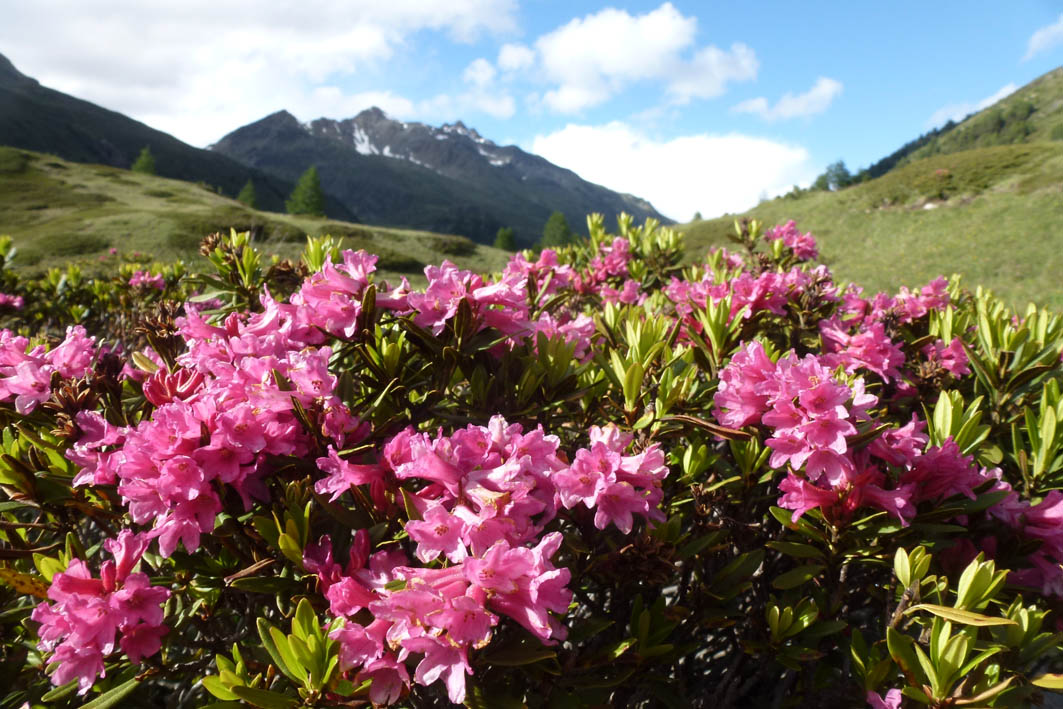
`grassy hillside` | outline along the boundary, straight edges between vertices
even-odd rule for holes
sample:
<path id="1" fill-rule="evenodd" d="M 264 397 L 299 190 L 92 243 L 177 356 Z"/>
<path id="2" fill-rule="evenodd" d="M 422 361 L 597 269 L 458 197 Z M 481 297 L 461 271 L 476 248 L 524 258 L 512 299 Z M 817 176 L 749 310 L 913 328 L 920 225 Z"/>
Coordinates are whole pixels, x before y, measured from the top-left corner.
<path id="1" fill-rule="evenodd" d="M 1050 141 L 983 148 L 919 160 L 893 170 L 881 177 L 837 192 L 809 192 L 765 202 L 741 216 L 756 217 L 770 225 L 792 218 L 803 231 L 811 231 L 818 239 L 823 258 L 838 276 L 874 290 L 894 290 L 902 285 L 917 286 L 941 274 L 961 273 L 967 286 L 984 285 L 1018 306 L 1030 301 L 1063 308 L 1063 142 Z M 680 226 L 687 235 L 688 254 L 698 256 L 710 245 L 727 245 L 734 215 Z"/>
<path id="2" fill-rule="evenodd" d="M 901 164 L 941 154 L 946 154 L 988 146 L 1047 141 L 1063 141 L 1063 66 L 1045 74 L 989 107 L 964 119 L 952 129 L 936 136 L 907 156 Z"/>
<path id="3" fill-rule="evenodd" d="M 296 257 L 305 245 L 306 235 L 330 234 L 344 237 L 344 247 L 363 248 L 380 256 L 378 268 L 387 275 L 405 274 L 415 280 L 425 265 L 448 259 L 466 268 L 500 269 L 509 255 L 504 252 L 476 244 L 463 237 L 361 225 L 327 219 L 256 211 L 198 185 L 105 166 L 74 163 L 31 151 L 0 147 L 0 234 L 11 234 L 19 251 L 14 264 L 29 274 L 76 259 L 92 271 L 112 246 L 125 253 L 138 252 L 150 259 L 198 261 L 198 244 L 205 234 L 231 228 L 251 230 L 268 251 Z"/>

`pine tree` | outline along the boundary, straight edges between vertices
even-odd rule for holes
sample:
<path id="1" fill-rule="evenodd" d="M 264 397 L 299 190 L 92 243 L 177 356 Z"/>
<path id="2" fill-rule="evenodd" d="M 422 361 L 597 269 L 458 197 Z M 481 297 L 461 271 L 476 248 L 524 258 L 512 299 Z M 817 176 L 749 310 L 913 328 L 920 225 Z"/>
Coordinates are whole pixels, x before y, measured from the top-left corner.
<path id="1" fill-rule="evenodd" d="M 152 175 L 156 174 L 155 165 L 155 160 L 148 146 L 145 146 L 142 150 L 130 169 L 135 172 Z"/>
<path id="2" fill-rule="evenodd" d="M 286 202 L 286 209 L 289 214 L 304 214 L 316 216 L 324 216 L 324 197 L 316 167 L 311 165 L 303 174 L 298 181 L 290 197 Z"/>
<path id="3" fill-rule="evenodd" d="M 259 209 L 256 192 L 252 180 L 249 179 L 238 195 L 236 200 L 254 209 Z"/>
<path id="4" fill-rule="evenodd" d="M 497 248 L 512 252 L 517 250 L 514 231 L 511 227 L 503 227 L 498 230 L 495 238 L 493 246 Z"/>
<path id="5" fill-rule="evenodd" d="M 546 223 L 541 241 L 541 246 L 545 248 L 550 247 L 550 248 L 568 245 L 576 242 L 576 236 L 571 230 L 563 213 L 559 211 L 555 211 L 550 217 Z"/>

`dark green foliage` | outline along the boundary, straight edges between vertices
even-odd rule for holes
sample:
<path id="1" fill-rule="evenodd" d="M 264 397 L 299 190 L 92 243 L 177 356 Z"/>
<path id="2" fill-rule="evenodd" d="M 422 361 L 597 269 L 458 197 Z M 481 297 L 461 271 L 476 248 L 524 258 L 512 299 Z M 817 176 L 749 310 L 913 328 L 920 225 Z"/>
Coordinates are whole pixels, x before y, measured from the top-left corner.
<path id="1" fill-rule="evenodd" d="M 449 256 L 463 256 L 473 254 L 476 250 L 476 244 L 469 239 L 461 236 L 444 235 L 438 238 L 434 242 L 435 250 L 442 254 Z"/>
<path id="2" fill-rule="evenodd" d="M 570 228 L 566 219 L 563 213 L 556 211 L 550 216 L 544 227 L 542 238 L 540 243 L 543 248 L 550 248 L 564 246 L 576 243 L 577 238 Z"/>
<path id="3" fill-rule="evenodd" d="M 376 267 L 381 270 L 395 271 L 402 273 L 418 273 L 422 271 L 427 264 L 411 256 L 386 248 L 379 248 L 373 251 L 378 257 Z"/>
<path id="4" fill-rule="evenodd" d="M 324 196 L 321 186 L 316 166 L 312 166 L 303 173 L 286 203 L 286 209 L 289 214 L 303 214 L 317 216 L 325 216 L 324 203 Z"/>
<path id="5" fill-rule="evenodd" d="M 696 211 L 692 219 L 692 221 L 702 221 L 703 217 L 700 211 Z"/>
<path id="6" fill-rule="evenodd" d="M 842 159 L 828 165 L 824 173 L 819 176 L 813 184 L 812 188 L 818 190 L 825 190 L 836 191 L 848 186 L 853 183 L 854 179 Z"/>
<path id="7" fill-rule="evenodd" d="M 96 235 L 71 234 L 53 235 L 42 238 L 33 248 L 43 254 L 54 256 L 74 256 L 90 254 L 106 249 L 110 246 L 110 242 L 104 238 Z"/>
<path id="8" fill-rule="evenodd" d="M 944 126 L 932 130 L 905 144 L 898 150 L 873 164 L 859 173 L 861 180 L 880 177 L 902 163 L 909 155 L 955 128 L 957 124 L 950 119 Z"/>
<path id="9" fill-rule="evenodd" d="M 253 181 L 250 178 L 241 190 L 236 199 L 240 202 L 254 209 L 258 209 L 259 207 L 256 192 Z"/>
<path id="10" fill-rule="evenodd" d="M 205 213 L 193 213 L 176 218 L 176 228 L 169 236 L 167 240 L 168 245 L 176 250 L 193 252 L 198 250 L 200 243 L 205 236 L 217 232 L 228 234 L 230 229 L 250 232 L 254 241 L 305 242 L 306 236 L 303 230 L 280 220 L 269 219 L 260 215 L 238 207 L 215 209 Z"/>
<path id="11" fill-rule="evenodd" d="M 516 244 L 514 232 L 511 227 L 502 227 L 497 231 L 493 246 L 496 248 L 512 251 L 516 251 Z"/>
<path id="12" fill-rule="evenodd" d="M 18 174 L 24 172 L 28 163 L 30 155 L 21 151 L 6 149 L 2 149 L 0 152 L 0 174 Z"/>
<path id="13" fill-rule="evenodd" d="M 156 171 L 155 159 L 151 152 L 149 146 L 144 146 L 131 167 L 131 171 L 146 174 L 155 175 Z"/>

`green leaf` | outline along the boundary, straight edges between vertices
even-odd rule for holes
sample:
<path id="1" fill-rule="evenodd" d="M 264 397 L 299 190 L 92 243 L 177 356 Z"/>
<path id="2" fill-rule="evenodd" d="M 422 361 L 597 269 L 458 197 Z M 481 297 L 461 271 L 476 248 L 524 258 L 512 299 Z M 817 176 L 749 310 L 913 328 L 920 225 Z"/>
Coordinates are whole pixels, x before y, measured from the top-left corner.
<path id="1" fill-rule="evenodd" d="M 295 700 L 284 695 L 271 691 L 247 687 L 233 687 L 232 692 L 245 701 L 261 709 L 289 709 L 295 706 Z"/>
<path id="2" fill-rule="evenodd" d="M 230 691 L 229 687 L 217 676 L 206 676 L 201 679 L 201 683 L 206 690 L 212 695 L 217 698 L 226 701 L 235 701 L 239 698 Z"/>
<path id="3" fill-rule="evenodd" d="M 1034 677 L 1030 680 L 1033 685 L 1046 689 L 1055 690 L 1063 690 L 1063 674 L 1044 673 Z"/>
<path id="4" fill-rule="evenodd" d="M 797 558 L 824 558 L 824 553 L 819 549 L 811 545 L 801 543 L 777 541 L 767 542 L 766 546 L 789 556 Z"/>
<path id="5" fill-rule="evenodd" d="M 78 680 L 75 679 L 63 685 L 54 688 L 42 696 L 41 700 L 45 702 L 51 702 L 55 700 L 60 699 L 76 691 L 78 687 Z"/>
<path id="6" fill-rule="evenodd" d="M 292 649 L 288 637 L 277 628 L 270 626 L 269 633 L 276 649 L 283 659 L 285 664 L 289 670 L 291 679 L 301 684 L 305 678 L 307 672 L 305 667 L 301 664 Z"/>
<path id="7" fill-rule="evenodd" d="M 604 648 L 602 653 L 611 660 L 615 660 L 621 656 L 637 643 L 637 639 L 633 638 L 629 638 L 622 641 L 610 644 Z"/>
<path id="8" fill-rule="evenodd" d="M 400 488 L 400 490 L 404 506 L 408 519 L 412 521 L 422 521 L 423 518 L 413 502 L 413 495 L 404 488 Z"/>
<path id="9" fill-rule="evenodd" d="M 908 614 L 921 610 L 925 611 L 949 621 L 979 627 L 1005 625 L 1018 625 L 1015 621 L 1005 618 L 996 618 L 969 611 L 944 606 L 923 603 L 912 606 L 904 612 Z"/>
<path id="10" fill-rule="evenodd" d="M 278 547 L 287 558 L 297 564 L 301 565 L 302 561 L 303 551 L 299 544 L 294 537 L 286 532 L 282 532 L 278 537 Z"/>
<path id="11" fill-rule="evenodd" d="M 241 591 L 256 593 L 275 594 L 287 591 L 290 592 L 297 588 L 298 584 L 294 579 L 282 577 L 245 577 L 233 580 L 230 586 Z"/>
<path id="12" fill-rule="evenodd" d="M 773 587 L 782 590 L 787 590 L 802 585 L 819 574 L 825 567 L 820 564 L 810 564 L 797 567 L 775 578 L 772 582 Z"/>
<path id="13" fill-rule="evenodd" d="M 102 694 L 91 701 L 82 705 L 80 709 L 108 709 L 119 704 L 122 700 L 135 690 L 140 681 L 134 678 Z"/>
<path id="14" fill-rule="evenodd" d="M 918 679 L 922 679 L 919 663 L 913 649 L 914 641 L 908 636 L 903 634 L 892 627 L 888 627 L 886 637 L 889 654 L 898 665 L 906 672 L 915 673 L 919 672 Z"/>
<path id="15" fill-rule="evenodd" d="M 292 626 L 292 630 L 295 635 L 301 639 L 305 640 L 312 635 L 317 635 L 319 630 L 317 618 L 308 599 L 304 597 L 299 601 L 293 621 Z"/>
<path id="16" fill-rule="evenodd" d="M 712 544 L 718 542 L 721 536 L 718 533 L 714 532 L 694 539 L 686 543 L 677 553 L 677 558 L 681 560 L 687 559 L 695 556 Z"/>
<path id="17" fill-rule="evenodd" d="M 484 661 L 487 666 L 503 666 L 507 667 L 529 665 L 544 660 L 556 658 L 556 651 L 544 646 L 535 647 L 529 644 L 521 643 L 499 649 L 483 656 Z"/>
<path id="18" fill-rule="evenodd" d="M 257 627 L 259 635 L 267 652 L 270 656 L 275 666 L 284 674 L 295 682 L 300 682 L 301 678 L 296 675 L 286 662 L 272 636 L 272 631 L 277 630 L 268 621 L 263 618 L 257 618 Z M 285 646 L 287 651 L 286 638 L 285 640 Z M 286 654 L 290 654 L 289 650 Z"/>

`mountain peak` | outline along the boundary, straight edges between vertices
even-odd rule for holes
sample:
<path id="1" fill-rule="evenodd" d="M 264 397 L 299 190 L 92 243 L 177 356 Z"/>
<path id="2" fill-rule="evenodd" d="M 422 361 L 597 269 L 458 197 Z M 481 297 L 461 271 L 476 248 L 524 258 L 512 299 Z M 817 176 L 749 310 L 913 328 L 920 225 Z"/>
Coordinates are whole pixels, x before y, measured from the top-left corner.
<path id="1" fill-rule="evenodd" d="M 365 109 L 355 116 L 354 119 L 364 122 L 374 122 L 393 121 L 383 110 L 373 105 L 372 107 Z"/>
<path id="2" fill-rule="evenodd" d="M 469 129 L 460 119 L 453 124 L 445 123 L 441 126 L 439 130 L 447 134 L 453 134 L 462 135 L 471 139 L 479 143 L 483 143 L 488 142 L 474 129 Z"/>
<path id="3" fill-rule="evenodd" d="M 282 125 L 301 125 L 296 117 L 285 109 L 281 109 L 261 119 L 257 122 L 261 124 Z"/>
<path id="4" fill-rule="evenodd" d="M 12 62 L 0 53 L 0 85 L 7 85 L 11 86 L 24 85 L 38 85 L 37 81 L 19 72 Z"/>
<path id="5" fill-rule="evenodd" d="M 318 118 L 303 125 L 284 111 L 232 132 L 213 147 L 219 152 L 287 179 L 297 179 L 308 163 L 318 164 L 323 186 L 338 196 L 366 222 L 463 235 L 488 244 L 503 225 L 513 227 L 520 243 L 531 245 L 554 210 L 562 211 L 572 223 L 581 223 L 586 213 L 599 212 L 612 216 L 623 211 L 642 219 L 652 217 L 667 222 L 648 202 L 614 192 L 580 179 L 576 174 L 513 146 L 499 146 L 461 121 L 435 126 L 393 119 L 377 106 L 345 119 Z"/>

